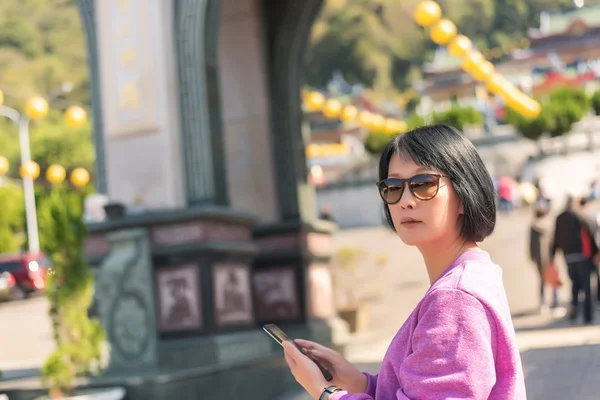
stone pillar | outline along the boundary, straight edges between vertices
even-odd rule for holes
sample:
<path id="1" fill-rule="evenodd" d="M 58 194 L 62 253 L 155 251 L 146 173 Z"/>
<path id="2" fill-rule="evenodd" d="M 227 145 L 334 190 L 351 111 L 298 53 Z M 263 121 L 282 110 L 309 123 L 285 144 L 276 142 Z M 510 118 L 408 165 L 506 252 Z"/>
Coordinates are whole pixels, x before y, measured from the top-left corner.
<path id="1" fill-rule="evenodd" d="M 228 205 L 223 136 L 217 41 L 221 4 L 221 0 L 171 0 L 164 3 L 175 4 L 175 21 L 174 30 L 177 54 L 176 60 L 179 74 L 181 133 L 185 172 L 186 206 L 219 205 Z"/>
<path id="2" fill-rule="evenodd" d="M 99 51 L 96 31 L 95 10 L 95 0 L 78 0 L 80 15 L 86 35 L 86 40 L 90 78 L 90 84 L 92 103 L 93 117 L 93 140 L 95 151 L 95 182 L 96 190 L 100 193 L 107 193 L 105 157 L 103 127 L 103 113 L 101 98 L 101 92 L 99 64 Z"/>
<path id="3" fill-rule="evenodd" d="M 265 0 L 264 5 L 265 19 L 267 23 L 268 74 L 270 82 L 271 129 L 274 148 L 277 194 L 280 218 L 286 221 L 314 221 L 317 214 L 314 188 L 307 183 L 307 172 L 305 154 L 306 145 L 302 130 L 303 118 L 300 95 L 301 85 L 304 78 L 303 72 L 305 51 L 312 25 L 324 0 Z"/>
<path id="4" fill-rule="evenodd" d="M 269 116 L 269 99 L 266 52 L 264 37 L 264 21 L 260 0 L 222 0 L 218 45 L 223 118 L 226 156 L 228 162 L 227 169 L 228 190 L 231 206 L 236 209 L 254 213 L 264 221 L 276 221 L 279 215 L 275 187 L 274 166 L 272 153 L 273 149 Z"/>
<path id="5" fill-rule="evenodd" d="M 157 365 L 157 343 L 158 331 L 156 327 L 153 282 L 153 267 L 150 255 L 150 243 L 147 231 L 142 229 L 127 229 L 110 233 L 103 239 L 113 248 L 102 263 L 96 276 L 95 287 L 95 307 L 101 322 L 106 331 L 111 348 L 110 363 L 110 372 L 117 372 L 133 368 L 151 368 Z"/>

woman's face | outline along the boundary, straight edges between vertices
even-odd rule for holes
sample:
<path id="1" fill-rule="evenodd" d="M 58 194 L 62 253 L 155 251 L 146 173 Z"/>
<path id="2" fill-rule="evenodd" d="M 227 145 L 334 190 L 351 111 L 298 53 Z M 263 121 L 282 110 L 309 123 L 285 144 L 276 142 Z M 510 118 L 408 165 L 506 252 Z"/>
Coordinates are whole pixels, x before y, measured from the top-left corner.
<path id="1" fill-rule="evenodd" d="M 464 212 L 463 206 L 448 177 L 442 177 L 439 181 L 439 189 L 435 197 L 429 200 L 420 200 L 411 193 L 406 182 L 400 201 L 395 204 L 388 205 L 391 216 L 397 233 L 405 244 L 416 246 L 429 245 L 438 242 L 457 238 L 460 231 L 459 218 Z M 433 174 L 446 175 L 443 171 L 436 170 L 418 165 L 408 157 L 400 157 L 396 155 L 391 160 L 389 165 L 388 178 L 396 178 L 407 179 L 420 174 Z"/>

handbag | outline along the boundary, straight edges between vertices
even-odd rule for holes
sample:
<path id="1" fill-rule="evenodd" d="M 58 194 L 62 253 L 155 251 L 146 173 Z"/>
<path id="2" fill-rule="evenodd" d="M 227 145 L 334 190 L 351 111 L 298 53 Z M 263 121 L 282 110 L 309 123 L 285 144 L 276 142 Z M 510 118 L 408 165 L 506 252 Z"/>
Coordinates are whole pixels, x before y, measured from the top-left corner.
<path id="1" fill-rule="evenodd" d="M 558 271 L 554 263 L 550 263 L 545 269 L 543 275 L 543 279 L 546 284 L 551 287 L 556 288 L 560 287 L 563 284 L 559 276 Z"/>

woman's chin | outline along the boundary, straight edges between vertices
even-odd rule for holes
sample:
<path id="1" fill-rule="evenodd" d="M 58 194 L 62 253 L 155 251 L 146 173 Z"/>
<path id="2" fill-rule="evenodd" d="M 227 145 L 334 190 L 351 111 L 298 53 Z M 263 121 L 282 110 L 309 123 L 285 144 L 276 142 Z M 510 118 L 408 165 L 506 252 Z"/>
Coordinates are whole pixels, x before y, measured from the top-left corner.
<path id="1" fill-rule="evenodd" d="M 423 244 L 428 242 L 426 235 L 421 234 L 414 232 L 406 232 L 402 230 L 396 233 L 404 243 L 409 246 L 419 246 Z"/>

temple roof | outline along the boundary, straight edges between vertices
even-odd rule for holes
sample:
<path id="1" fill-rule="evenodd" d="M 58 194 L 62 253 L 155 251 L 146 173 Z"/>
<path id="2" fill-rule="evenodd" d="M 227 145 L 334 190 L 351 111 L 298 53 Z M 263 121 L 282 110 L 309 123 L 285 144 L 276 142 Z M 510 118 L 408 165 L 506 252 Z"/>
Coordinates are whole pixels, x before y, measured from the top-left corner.
<path id="1" fill-rule="evenodd" d="M 529 29 L 529 36 L 533 39 L 559 35 L 569 32 L 580 30 L 584 30 L 600 26 L 600 5 L 591 5 L 566 11 L 554 12 L 542 12 L 540 18 L 540 29 Z"/>
<path id="2" fill-rule="evenodd" d="M 423 67 L 423 71 L 427 74 L 446 72 L 459 70 L 461 62 L 458 58 L 451 56 L 445 47 L 438 47 L 435 51 L 434 56 L 432 62 L 424 63 Z"/>

